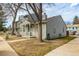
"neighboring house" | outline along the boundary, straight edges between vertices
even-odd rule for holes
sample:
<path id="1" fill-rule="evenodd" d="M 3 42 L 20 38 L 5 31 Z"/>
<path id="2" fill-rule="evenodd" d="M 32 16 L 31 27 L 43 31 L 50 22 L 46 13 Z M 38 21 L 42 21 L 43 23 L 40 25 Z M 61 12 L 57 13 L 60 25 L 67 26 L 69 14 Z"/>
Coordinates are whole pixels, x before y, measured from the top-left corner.
<path id="1" fill-rule="evenodd" d="M 70 34 L 73 34 L 75 31 L 75 33 L 79 33 L 79 24 L 69 24 L 71 25 L 67 25 L 67 32 L 68 30 Z"/>
<path id="2" fill-rule="evenodd" d="M 61 16 L 59 14 L 58 16 L 54 16 L 54 17 L 47 18 L 47 20 L 44 18 L 43 17 L 42 24 L 42 38 L 45 39 L 49 36 L 51 39 L 54 38 L 62 37 L 66 36 L 66 26 Z M 17 21 L 17 32 L 23 37 L 34 37 L 38 38 L 38 29 L 39 31 L 38 26 L 38 22 L 37 19 L 35 25 L 32 20 L 30 20 L 32 19 L 27 16 L 23 16 L 25 17 L 21 16 L 19 19 L 19 21 Z M 34 18 L 36 19 L 35 16 Z M 34 16 L 34 15 L 33 14 L 33 16 Z"/>

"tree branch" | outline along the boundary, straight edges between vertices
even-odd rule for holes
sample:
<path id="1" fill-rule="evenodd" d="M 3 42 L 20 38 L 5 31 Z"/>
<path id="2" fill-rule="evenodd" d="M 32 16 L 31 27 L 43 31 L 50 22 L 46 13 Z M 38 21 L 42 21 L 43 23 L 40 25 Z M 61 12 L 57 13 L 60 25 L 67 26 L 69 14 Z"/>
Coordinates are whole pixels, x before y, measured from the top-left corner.
<path id="1" fill-rule="evenodd" d="M 28 4 L 32 9 L 36 16 L 37 16 L 38 20 L 40 20 L 38 13 L 29 2 Z"/>
<path id="2" fill-rule="evenodd" d="M 25 4 L 26 6 L 27 11 L 31 17 L 35 24 L 35 21 L 30 12 L 28 9 L 27 4 Z"/>

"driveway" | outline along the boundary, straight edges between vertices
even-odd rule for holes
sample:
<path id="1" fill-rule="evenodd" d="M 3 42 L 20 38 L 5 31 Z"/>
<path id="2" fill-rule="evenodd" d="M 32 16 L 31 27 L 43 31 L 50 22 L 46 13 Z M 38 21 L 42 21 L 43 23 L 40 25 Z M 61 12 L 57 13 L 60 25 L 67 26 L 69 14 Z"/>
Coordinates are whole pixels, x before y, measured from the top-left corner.
<path id="1" fill-rule="evenodd" d="M 7 42 L 8 41 L 4 41 L 6 40 L 0 37 L 0 56 L 18 56 L 18 54 L 11 48 Z"/>
<path id="2" fill-rule="evenodd" d="M 66 44 L 59 47 L 54 50 L 53 50 L 44 56 L 79 56 L 79 37 L 77 38 L 76 38 Z"/>

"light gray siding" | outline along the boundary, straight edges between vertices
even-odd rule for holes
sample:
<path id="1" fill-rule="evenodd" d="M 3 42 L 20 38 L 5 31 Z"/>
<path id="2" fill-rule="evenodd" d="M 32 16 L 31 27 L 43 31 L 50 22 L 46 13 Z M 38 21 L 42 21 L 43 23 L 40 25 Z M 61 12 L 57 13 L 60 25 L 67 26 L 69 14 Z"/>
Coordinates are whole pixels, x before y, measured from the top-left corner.
<path id="1" fill-rule="evenodd" d="M 61 16 L 56 16 L 51 18 L 50 18 L 47 23 L 47 34 L 51 35 L 50 36 L 50 38 L 54 38 L 66 36 L 66 27 L 64 21 L 63 21 Z"/>

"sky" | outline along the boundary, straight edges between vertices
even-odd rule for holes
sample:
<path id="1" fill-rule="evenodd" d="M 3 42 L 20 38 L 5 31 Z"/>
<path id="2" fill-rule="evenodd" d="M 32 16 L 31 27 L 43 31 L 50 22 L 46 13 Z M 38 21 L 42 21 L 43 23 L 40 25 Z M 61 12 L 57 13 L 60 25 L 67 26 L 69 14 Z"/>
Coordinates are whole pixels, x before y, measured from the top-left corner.
<path id="1" fill-rule="evenodd" d="M 56 3 L 54 7 L 54 5 L 50 8 L 49 6 L 46 10 L 46 12 L 48 16 L 52 16 L 61 15 L 64 21 L 67 22 L 71 22 L 72 23 L 73 22 L 73 18 L 76 16 L 78 16 L 79 18 L 79 4 L 77 3 Z"/>
<path id="2" fill-rule="evenodd" d="M 54 16 L 61 15 L 63 19 L 65 22 L 65 23 L 69 23 L 67 22 L 72 23 L 73 22 L 73 18 L 76 16 L 78 16 L 79 18 L 79 4 L 77 3 L 55 3 L 48 5 L 44 4 L 43 7 L 44 12 L 46 13 L 48 17 L 53 17 Z M 6 26 L 12 25 L 11 24 L 12 22 L 10 18 L 7 22 L 8 22 Z M 19 14 L 18 12 L 17 21 L 19 16 L 19 15 L 23 15 L 27 13 L 24 12 L 20 12 Z"/>

